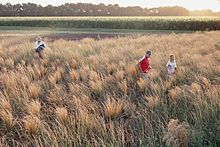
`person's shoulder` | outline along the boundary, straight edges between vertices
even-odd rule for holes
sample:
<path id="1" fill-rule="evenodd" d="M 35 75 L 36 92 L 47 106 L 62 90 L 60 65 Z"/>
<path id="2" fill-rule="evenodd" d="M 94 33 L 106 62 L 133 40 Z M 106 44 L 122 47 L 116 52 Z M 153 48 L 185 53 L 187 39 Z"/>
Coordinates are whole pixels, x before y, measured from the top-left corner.
<path id="1" fill-rule="evenodd" d="M 138 61 L 140 62 L 142 61 L 147 58 L 145 56 Z"/>
<path id="2" fill-rule="evenodd" d="M 34 46 L 38 46 L 38 42 L 36 42 L 38 41 L 34 42 Z"/>

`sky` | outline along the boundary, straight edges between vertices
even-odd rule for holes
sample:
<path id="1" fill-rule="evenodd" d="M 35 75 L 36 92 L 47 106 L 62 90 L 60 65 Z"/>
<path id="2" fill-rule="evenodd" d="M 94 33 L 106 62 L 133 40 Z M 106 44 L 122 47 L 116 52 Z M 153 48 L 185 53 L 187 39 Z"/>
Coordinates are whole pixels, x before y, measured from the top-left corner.
<path id="1" fill-rule="evenodd" d="M 220 11 L 220 0 L 36 0 L 0 0 L 0 3 L 4 4 L 8 2 L 14 4 L 21 3 L 25 3 L 29 2 L 33 3 L 40 4 L 43 6 L 45 6 L 49 4 L 54 5 L 60 5 L 66 3 L 76 3 L 78 2 L 87 3 L 100 4 L 98 3 L 111 4 L 118 4 L 121 6 L 140 6 L 144 8 L 146 7 L 149 8 L 163 6 L 181 6 L 186 8 L 190 10 L 194 10 L 209 9 L 215 11 Z"/>

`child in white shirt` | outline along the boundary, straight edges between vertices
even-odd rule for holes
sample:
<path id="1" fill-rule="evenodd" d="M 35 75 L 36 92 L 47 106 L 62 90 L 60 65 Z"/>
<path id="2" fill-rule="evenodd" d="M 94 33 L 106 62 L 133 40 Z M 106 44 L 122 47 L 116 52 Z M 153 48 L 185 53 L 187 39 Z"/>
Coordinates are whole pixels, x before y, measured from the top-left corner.
<path id="1" fill-rule="evenodd" d="M 175 57 L 173 54 L 171 54 L 168 62 L 166 66 L 167 67 L 168 75 L 175 75 L 177 66 L 176 64 Z"/>

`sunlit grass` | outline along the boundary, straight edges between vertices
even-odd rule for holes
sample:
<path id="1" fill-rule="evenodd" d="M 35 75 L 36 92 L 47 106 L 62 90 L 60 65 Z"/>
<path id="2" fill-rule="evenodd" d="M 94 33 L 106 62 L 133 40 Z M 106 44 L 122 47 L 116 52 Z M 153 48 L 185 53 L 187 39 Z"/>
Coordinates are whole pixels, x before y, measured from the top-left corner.
<path id="1" fill-rule="evenodd" d="M 219 146 L 220 142 L 219 126 L 220 98 L 220 82 L 219 77 L 220 51 L 219 32 L 199 32 L 191 34 L 178 34 L 150 35 L 144 36 L 140 35 L 96 40 L 92 39 L 85 39 L 76 41 L 56 40 L 52 42 L 48 39 L 44 40 L 50 48 L 45 50 L 46 58 L 41 62 L 32 50 L 32 38 L 25 36 L 3 37 L 0 41 L 0 123 L 1 141 L 2 146 L 127 146 L 174 146 L 178 147 L 193 146 Z M 136 62 L 143 57 L 147 49 L 153 49 L 151 60 L 152 69 L 149 74 L 149 80 L 142 79 Z M 166 72 L 166 64 L 170 54 L 175 54 L 177 63 L 177 73 L 175 77 L 167 77 Z"/>

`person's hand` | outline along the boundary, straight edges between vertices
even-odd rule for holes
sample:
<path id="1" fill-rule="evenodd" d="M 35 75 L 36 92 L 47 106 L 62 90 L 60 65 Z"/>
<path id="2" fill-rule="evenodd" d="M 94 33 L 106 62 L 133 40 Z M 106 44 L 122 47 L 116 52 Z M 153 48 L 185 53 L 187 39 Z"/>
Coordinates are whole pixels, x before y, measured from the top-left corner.
<path id="1" fill-rule="evenodd" d="M 150 72 L 149 71 L 149 69 L 147 69 L 143 72 L 146 73 Z"/>

